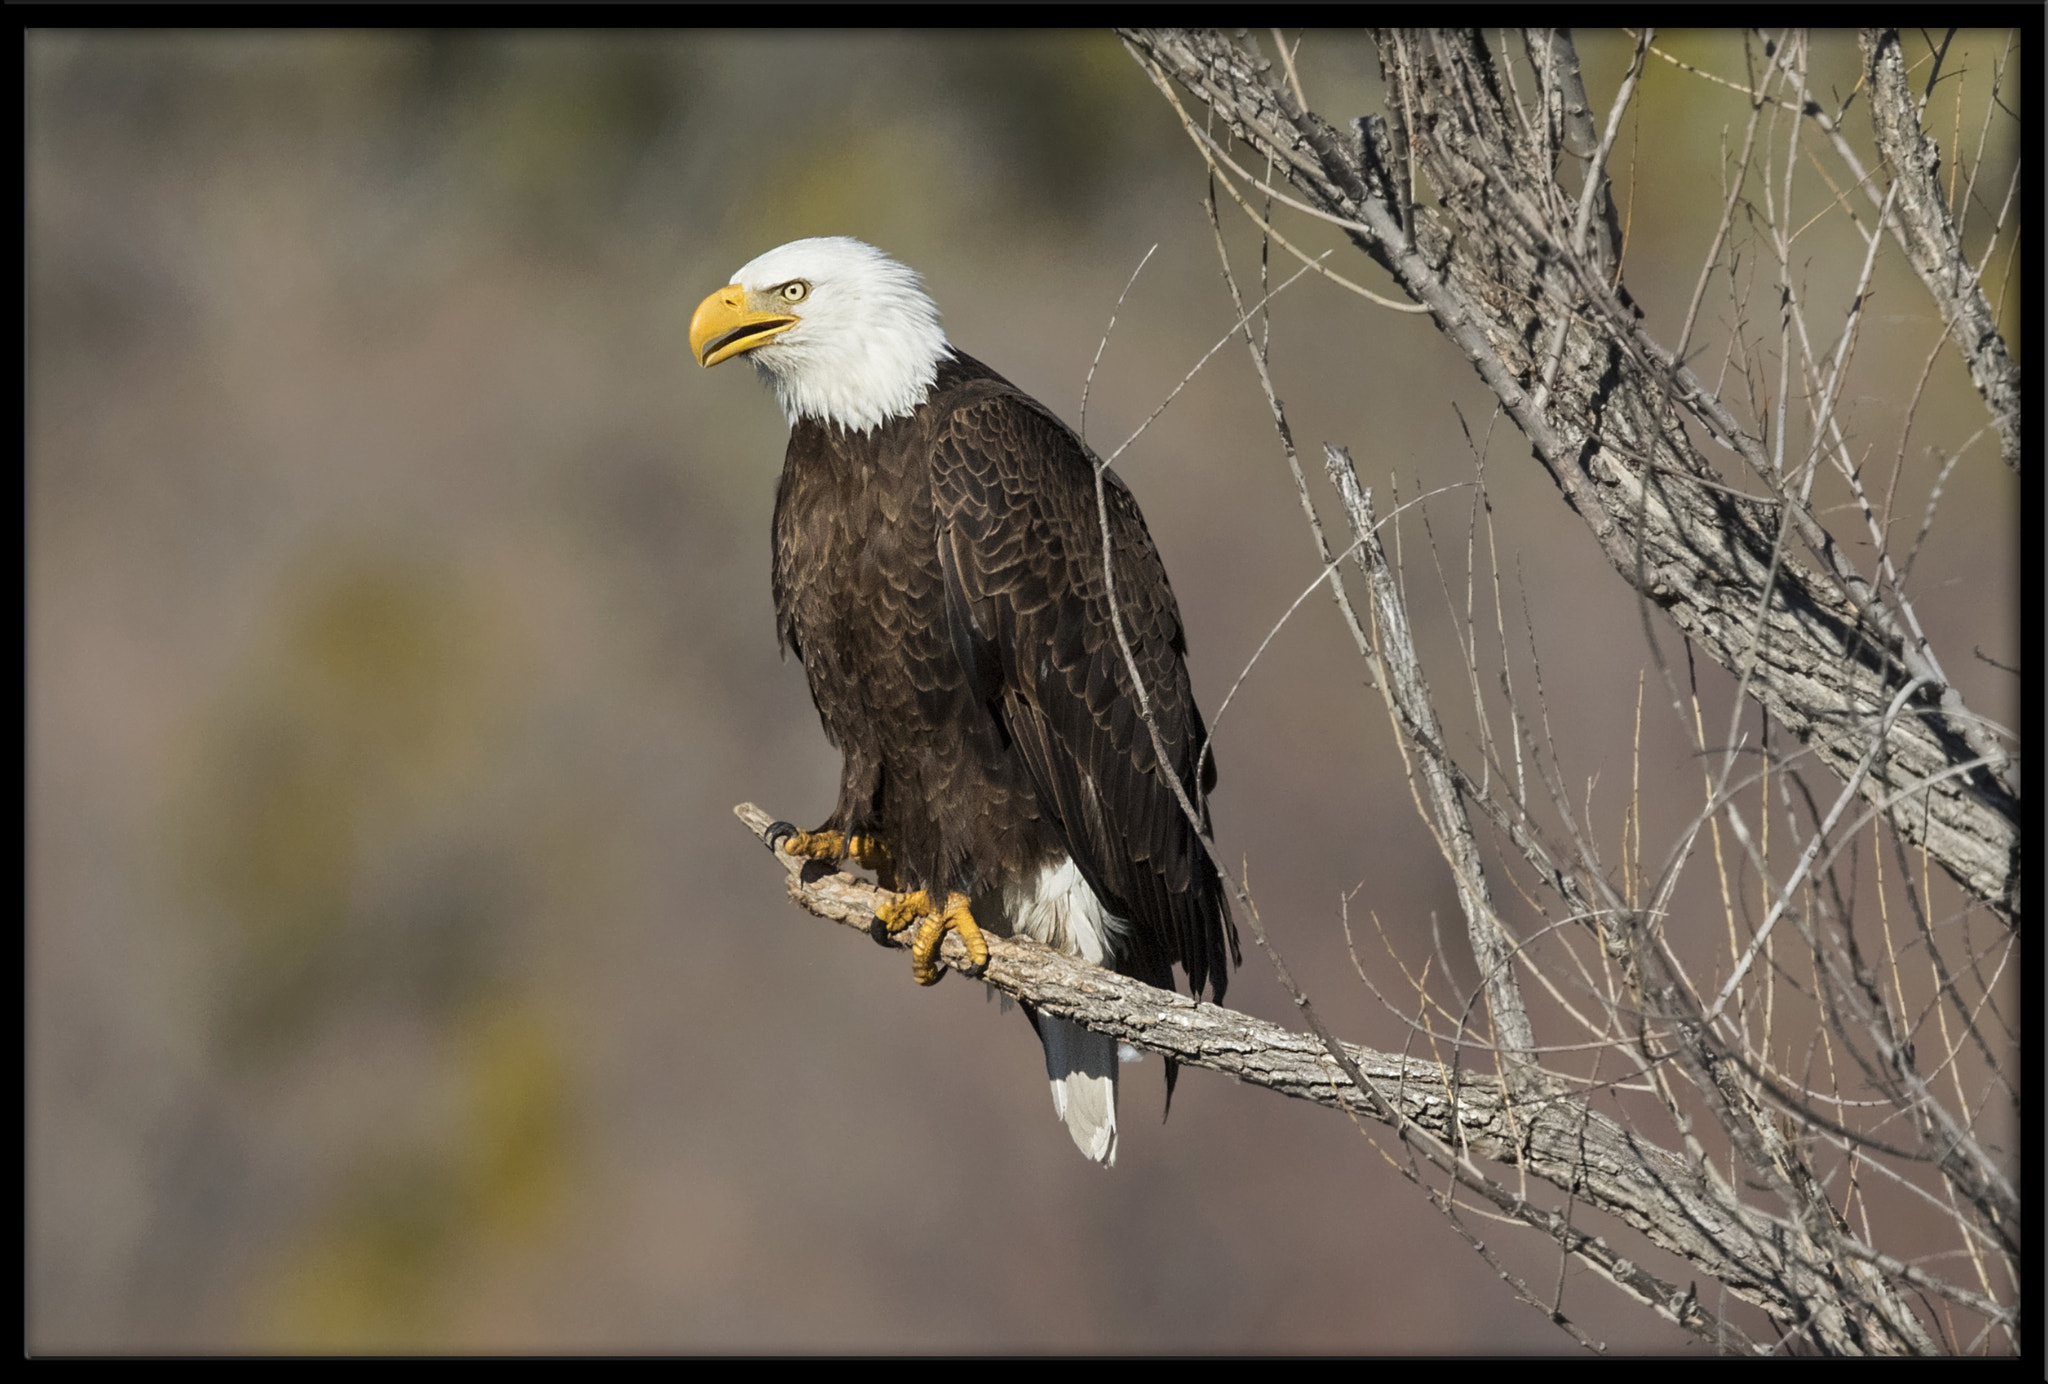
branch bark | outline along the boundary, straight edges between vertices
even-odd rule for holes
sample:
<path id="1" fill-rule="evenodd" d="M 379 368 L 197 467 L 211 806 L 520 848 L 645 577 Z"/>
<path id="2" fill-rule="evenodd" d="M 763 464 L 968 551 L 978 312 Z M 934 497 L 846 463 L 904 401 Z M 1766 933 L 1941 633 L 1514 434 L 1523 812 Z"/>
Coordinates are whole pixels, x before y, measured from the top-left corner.
<path id="1" fill-rule="evenodd" d="M 1530 1098 L 1551 1089 L 1539 1066 L 1536 1041 L 1516 972 L 1517 941 L 1497 913 L 1462 789 L 1448 755 L 1430 690 L 1411 637 L 1407 611 L 1392 568 L 1380 546 L 1370 495 L 1359 485 L 1347 450 L 1325 443 L 1326 466 L 1343 502 L 1354 540 L 1352 546 L 1370 598 L 1373 630 L 1371 645 L 1361 644 L 1395 725 L 1397 742 L 1413 783 L 1417 757 L 1427 800 L 1426 817 L 1455 882 L 1469 940 L 1481 968 L 1503 1067 L 1518 1094 Z"/>
<path id="2" fill-rule="evenodd" d="M 1021 1001 L 1147 1050 L 1388 1127 L 1507 1214 L 1536 1227 L 1669 1319 L 1722 1346 L 1747 1351 L 1761 1349 L 1732 1324 L 1703 1308 L 1695 1292 L 1654 1276 L 1600 1239 L 1575 1230 L 1566 1212 L 1529 1203 L 1475 1166 L 1474 1158 L 1517 1167 L 1597 1209 L 1610 1213 L 1780 1320 L 1804 1320 L 1811 1311 L 1801 1268 L 1787 1261 L 1781 1223 L 1744 1207 L 1707 1168 L 1641 1139 L 1575 1095 L 1551 1093 L 1530 1101 L 1509 1093 L 1496 1078 L 1452 1069 L 1440 1062 L 1341 1044 L 1342 1062 L 1317 1037 L 1129 979 L 1023 939 L 989 936 L 991 958 L 983 982 Z M 872 884 L 777 852 L 792 900 L 815 915 L 873 936 L 875 907 L 890 896 Z M 744 803 L 734 813 L 765 846 L 771 814 Z M 948 964 L 965 964 L 965 947 L 949 933 L 942 954 Z M 1365 1087 L 1346 1075 L 1346 1065 L 1359 1072 Z"/>
<path id="3" fill-rule="evenodd" d="M 1891 171 L 1895 194 L 1891 224 L 1909 262 L 1938 305 L 1997 429 L 2002 460 L 2016 471 L 2020 466 L 2022 394 L 2018 367 L 2012 359 L 1978 275 L 1965 256 L 1960 233 L 1941 190 L 1939 149 L 1923 131 L 1908 83 L 1897 29 L 1864 30 L 1859 38 L 1865 62 L 1872 124 L 1878 149 Z"/>
<path id="4" fill-rule="evenodd" d="M 1464 881 L 1484 877 L 1464 805 L 1468 801 L 1488 810 L 1505 835 L 1600 935 L 1603 948 L 1631 977 L 1632 1009 L 1639 1018 L 1635 1050 L 1644 1060 L 1643 1073 L 1668 1056 L 1676 1057 L 1727 1131 L 1791 1214 L 1780 1224 L 1771 1276 L 1799 1308 L 1788 1320 L 1804 1321 L 1814 1338 L 1835 1352 L 1936 1353 L 1937 1347 L 1899 1294 L 1877 1272 L 1844 1251 L 1846 1239 L 1822 1181 L 1814 1175 L 1805 1151 L 1783 1138 L 1775 1117 L 1735 1076 L 1742 1068 L 1674 971 L 1660 926 L 1622 901 L 1598 874 L 1582 869 L 1560 870 L 1516 813 L 1505 811 L 1456 766 L 1442 742 L 1394 571 L 1380 542 L 1370 494 L 1361 486 L 1345 449 L 1326 444 L 1327 467 L 1351 522 L 1356 560 L 1371 590 L 1378 647 L 1371 655 L 1388 708 L 1395 713 L 1404 758 L 1420 758 L 1445 854 L 1459 887 L 1477 957 L 1492 958 L 1481 944 L 1512 941 L 1483 896 Z M 1509 1068 L 1526 1108 L 1534 1092 L 1565 1091 L 1567 1084 Z M 1736 1219 L 1748 1212 L 1724 1180 L 1703 1187 Z M 1489 999 L 1498 1008 L 1498 976 L 1488 976 Z M 1490 963 L 1512 974 L 1512 953 Z M 1652 1013 L 1667 1021 L 1657 1027 L 1639 1021 Z M 1523 1017 L 1518 988 L 1513 990 L 1514 1012 Z"/>
<path id="5" fill-rule="evenodd" d="M 1545 119 L 1530 121 L 1501 92 L 1491 55 L 1476 32 L 1379 32 L 1377 38 L 1408 160 L 1398 166 L 1382 121 L 1359 119 L 1348 139 L 1268 78 L 1266 62 L 1216 33 L 1131 28 L 1120 32 L 1157 81 L 1176 80 L 1284 177 L 1315 213 L 1340 220 L 1355 243 L 1430 311 L 1529 439 L 1536 456 L 1620 575 L 1731 675 L 1822 762 L 2015 928 L 2020 914 L 2018 799 L 2000 764 L 1971 744 L 1984 734 L 1931 658 L 1808 510 L 1797 475 L 1783 473 L 1707 386 L 1644 331 L 1621 279 L 1610 217 L 1579 218 L 1580 199 L 1557 182 L 1565 144 L 1584 139 L 1572 92 L 1576 60 L 1552 53 Z M 1774 495 L 1764 502 L 1732 493 L 1687 433 L 1688 420 L 1736 455 Z M 1407 166 L 1434 186 L 1440 207 L 1418 206 L 1405 196 Z M 1882 725 L 1893 695 L 1917 681 L 1904 713 Z M 1811 564 L 1786 550 L 1788 538 L 1804 545 Z M 1190 138 L 1216 148 L 1190 121 Z"/>

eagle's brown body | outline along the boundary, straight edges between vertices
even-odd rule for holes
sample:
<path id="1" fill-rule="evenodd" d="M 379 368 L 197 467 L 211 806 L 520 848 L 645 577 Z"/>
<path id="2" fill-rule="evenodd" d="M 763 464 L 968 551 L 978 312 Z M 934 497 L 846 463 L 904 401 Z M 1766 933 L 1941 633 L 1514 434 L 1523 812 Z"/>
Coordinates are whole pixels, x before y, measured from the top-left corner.
<path id="1" fill-rule="evenodd" d="M 1111 619 L 1091 457 L 1058 418 L 977 361 L 955 352 L 943 360 L 923 405 L 864 433 L 805 417 L 794 422 L 776 502 L 774 589 L 780 637 L 799 654 L 828 736 L 845 756 L 838 806 L 824 828 L 879 838 L 890 850 L 898 886 L 997 899 L 1068 856 L 1112 918 L 1109 965 L 1168 989 L 1178 961 L 1194 989 L 1222 997 L 1238 944 L 1219 879 L 1200 837 L 1159 768 Z M 1118 609 L 1174 776 L 1203 813 L 1214 764 L 1197 773 L 1206 733 L 1189 684 L 1181 619 L 1159 555 L 1130 494 L 1113 474 L 1105 477 Z"/>

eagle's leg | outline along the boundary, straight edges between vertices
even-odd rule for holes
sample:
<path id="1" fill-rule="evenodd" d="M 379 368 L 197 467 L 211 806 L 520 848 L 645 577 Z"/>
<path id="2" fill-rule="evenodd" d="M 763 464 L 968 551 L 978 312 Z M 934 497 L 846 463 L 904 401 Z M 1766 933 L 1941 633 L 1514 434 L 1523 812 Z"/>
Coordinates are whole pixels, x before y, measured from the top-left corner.
<path id="1" fill-rule="evenodd" d="M 977 977 L 986 970 L 989 960 L 988 944 L 972 914 L 968 897 L 958 892 L 947 893 L 943 906 L 935 901 L 927 890 L 902 894 L 876 911 L 876 919 L 893 935 L 916 923 L 919 929 L 911 947 L 914 979 L 921 985 L 934 985 L 943 973 L 939 963 L 940 947 L 948 930 L 959 933 L 968 952 L 969 964 L 964 973 Z"/>
<path id="2" fill-rule="evenodd" d="M 836 864 L 849 857 L 876 874 L 884 888 L 894 889 L 893 857 L 884 842 L 872 833 L 844 833 L 834 830 L 800 831 L 785 820 L 770 824 L 766 838 L 772 848 L 802 859 L 814 859 Z"/>

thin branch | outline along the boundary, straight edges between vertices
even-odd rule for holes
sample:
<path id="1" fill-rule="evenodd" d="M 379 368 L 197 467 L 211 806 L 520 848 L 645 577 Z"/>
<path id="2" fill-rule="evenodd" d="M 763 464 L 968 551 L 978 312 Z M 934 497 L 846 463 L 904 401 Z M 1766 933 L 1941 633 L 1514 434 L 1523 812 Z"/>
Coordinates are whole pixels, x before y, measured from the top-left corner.
<path id="1" fill-rule="evenodd" d="M 1080 404 L 1077 434 L 1085 444 L 1087 435 L 1086 424 L 1088 404 L 1094 378 L 1124 302 L 1139 276 L 1158 248 L 1156 241 L 1147 251 L 1133 271 L 1113 307 L 1084 380 Z"/>

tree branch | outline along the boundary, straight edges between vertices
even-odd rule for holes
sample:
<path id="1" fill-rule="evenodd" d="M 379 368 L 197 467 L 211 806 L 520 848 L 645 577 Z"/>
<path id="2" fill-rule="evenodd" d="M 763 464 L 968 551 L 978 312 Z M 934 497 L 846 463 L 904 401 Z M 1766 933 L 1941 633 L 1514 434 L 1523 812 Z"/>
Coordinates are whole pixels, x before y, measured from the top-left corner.
<path id="1" fill-rule="evenodd" d="M 1347 450 L 1325 443 L 1326 469 L 1337 487 L 1353 533 L 1356 560 L 1367 581 L 1376 640 L 1370 654 L 1378 686 L 1397 730 L 1397 745 L 1413 780 L 1416 765 L 1410 755 L 1411 745 L 1420 756 L 1420 773 L 1427 792 L 1427 809 L 1417 800 L 1455 881 L 1474 956 L 1481 965 L 1494 1025 L 1509 1075 L 1523 1095 L 1534 1095 L 1548 1086 L 1538 1067 L 1537 1045 L 1515 971 L 1517 942 L 1496 910 L 1472 823 L 1442 747 L 1443 738 L 1432 695 L 1411 638 L 1407 610 L 1379 540 L 1370 492 L 1360 487 Z"/>
<path id="2" fill-rule="evenodd" d="M 1619 574 L 1672 621 L 1845 782 L 1858 773 L 1876 734 L 1885 742 L 1858 787 L 1901 834 L 2017 927 L 2020 908 L 2018 796 L 1970 740 L 1980 737 L 1968 710 L 1884 603 L 1715 393 L 1644 330 L 1625 288 L 1602 271 L 1613 259 L 1604 243 L 1575 246 L 1579 201 L 1559 187 L 1548 138 L 1536 142 L 1498 88 L 1492 58 L 1476 33 L 1384 31 L 1377 37 L 1410 160 L 1436 190 L 1440 208 L 1407 205 L 1382 123 L 1361 119 L 1349 141 L 1268 79 L 1266 63 L 1213 32 L 1137 29 L 1120 31 L 1157 80 L 1176 79 L 1291 182 L 1319 214 L 1339 218 L 1353 241 L 1430 310 L 1529 439 L 1537 457 Z M 1730 493 L 1683 425 L 1688 416 L 1776 492 L 1763 503 Z M 1924 684 L 1887 730 L 1880 723 L 1895 693 L 1919 678 Z M 1807 546 L 1819 570 L 1784 552 L 1781 530 Z"/>
<path id="3" fill-rule="evenodd" d="M 2020 467 L 2022 394 L 2018 365 L 2012 360 L 1980 281 L 1965 256 L 1960 234 L 1939 184 L 1939 149 L 1923 132 L 1908 82 L 1897 29 L 1863 30 L 1860 40 L 1865 61 L 1871 117 L 1877 148 L 1890 169 L 1896 195 L 1889 220 L 1908 259 L 1940 309 L 1998 432 L 2002 460 L 2015 471 Z"/>
<path id="4" fill-rule="evenodd" d="M 1578 1232 L 1562 1210 L 1535 1206 L 1488 1177 L 1473 1158 L 1519 1167 L 1592 1207 L 1615 1215 L 1662 1247 L 1685 1257 L 1740 1297 L 1783 1319 L 1803 1317 L 1771 1218 L 1730 1204 L 1726 1189 L 1684 1157 L 1647 1143 L 1574 1095 L 1553 1094 L 1528 1102 L 1506 1092 L 1493 1076 L 1451 1070 L 1439 1062 L 1342 1044 L 1342 1065 L 1319 1038 L 1120 976 L 1022 938 L 989 935 L 990 961 L 982 982 L 1038 1009 L 1164 1056 L 1392 1128 L 1426 1153 L 1444 1154 L 1461 1183 L 1592 1263 L 1626 1291 L 1702 1337 L 1742 1350 L 1756 1349 L 1739 1330 L 1702 1307 L 1695 1294 L 1653 1275 L 1597 1238 Z M 791 898 L 805 910 L 901 948 L 909 941 L 877 933 L 874 908 L 890 896 L 876 886 L 778 852 Z M 734 813 L 765 846 L 771 814 L 744 803 Z M 941 957 L 956 967 L 967 960 L 963 943 L 948 933 Z M 1345 1073 L 1351 1065 L 1372 1089 L 1363 1089 Z"/>

